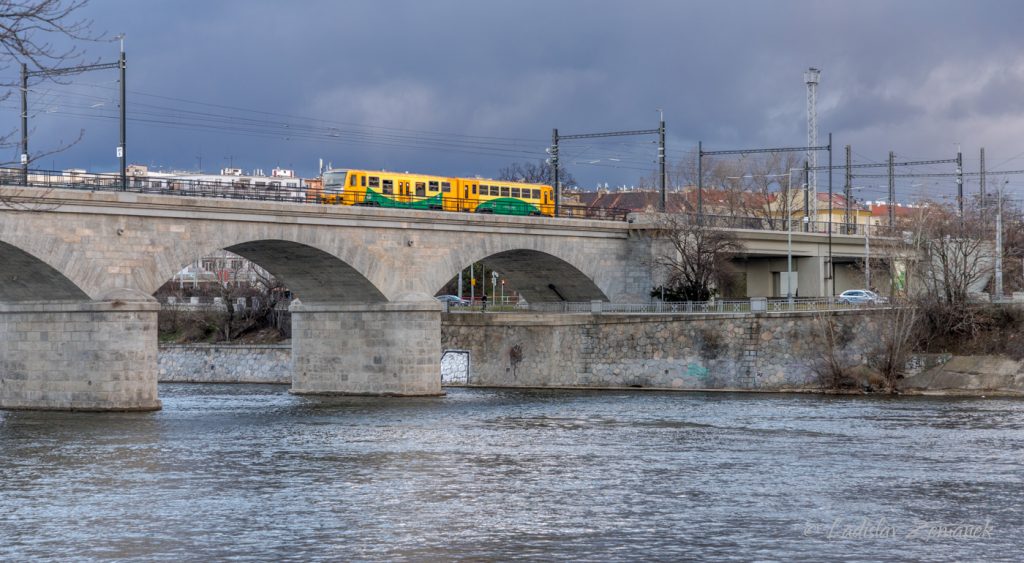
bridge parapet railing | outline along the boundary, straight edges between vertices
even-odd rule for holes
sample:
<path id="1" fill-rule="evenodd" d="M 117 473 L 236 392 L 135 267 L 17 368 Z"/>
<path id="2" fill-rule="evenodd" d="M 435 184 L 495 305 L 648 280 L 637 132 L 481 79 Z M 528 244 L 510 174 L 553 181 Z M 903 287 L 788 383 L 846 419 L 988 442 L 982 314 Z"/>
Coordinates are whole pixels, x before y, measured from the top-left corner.
<path id="1" fill-rule="evenodd" d="M 884 307 L 888 307 L 889 303 L 844 303 L 831 296 L 818 298 L 764 298 L 700 301 L 670 302 L 618 303 L 597 301 L 581 302 L 551 302 L 527 303 L 523 302 L 513 305 L 482 308 L 480 305 L 446 307 L 446 312 L 455 313 L 510 313 L 593 314 L 728 314 L 758 312 L 797 312 L 845 310 Z"/>
<path id="2" fill-rule="evenodd" d="M 48 189 L 56 188 L 95 191 L 123 191 L 159 195 L 210 198 L 256 200 L 321 205 L 316 192 L 307 186 L 278 185 L 273 179 L 249 177 L 220 181 L 199 180 L 191 177 L 127 175 L 126 185 L 122 185 L 119 173 L 90 173 L 77 170 L 29 170 L 27 176 L 21 168 L 0 167 L 0 184 Z M 865 225 L 835 221 L 831 222 L 794 220 L 786 221 L 778 216 L 764 216 L 754 213 L 733 215 L 706 213 L 700 216 L 694 213 L 687 213 L 693 220 L 712 228 L 778 231 L 790 229 L 794 232 L 844 234 L 877 237 L 890 237 L 899 234 L 899 228 L 871 225 L 865 234 Z M 626 221 L 629 215 L 646 215 L 622 208 L 602 207 L 565 202 L 560 205 L 558 217 L 615 221 Z M 401 205 L 417 208 L 417 204 L 427 204 L 431 196 L 400 195 Z M 443 207 L 452 211 L 465 208 L 470 201 L 453 198 Z"/>

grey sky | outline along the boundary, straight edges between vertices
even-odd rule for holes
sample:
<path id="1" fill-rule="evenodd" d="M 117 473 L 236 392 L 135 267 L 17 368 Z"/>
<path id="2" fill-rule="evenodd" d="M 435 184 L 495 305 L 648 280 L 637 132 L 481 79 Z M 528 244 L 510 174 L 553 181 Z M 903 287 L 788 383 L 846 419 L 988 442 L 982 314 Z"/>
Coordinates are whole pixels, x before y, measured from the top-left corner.
<path id="1" fill-rule="evenodd" d="M 904 158 L 950 158 L 962 143 L 968 170 L 976 168 L 978 147 L 986 146 L 990 168 L 1024 169 L 1024 34 L 1020 33 L 1024 6 L 1018 2 L 824 2 L 518 1 L 513 2 L 425 1 L 330 2 L 93 0 L 87 11 L 97 30 L 127 34 L 130 161 L 177 169 L 216 169 L 232 163 L 247 168 L 295 167 L 302 175 L 314 175 L 319 157 L 336 165 L 412 170 L 434 173 L 491 175 L 513 160 L 541 158 L 553 126 L 566 133 L 655 128 L 658 107 L 665 108 L 670 156 L 679 157 L 702 140 L 707 149 L 803 145 L 806 137 L 804 70 L 813 65 L 823 69 L 819 94 L 819 137 L 834 133 L 837 164 L 844 144 L 851 144 L 858 160 L 883 160 L 891 149 Z M 116 73 L 82 76 L 65 90 L 46 84 L 33 91 L 34 146 L 44 148 L 87 129 L 83 143 L 50 159 L 57 168 L 114 169 L 117 134 L 114 103 Z M 581 185 L 632 183 L 654 166 L 654 137 L 564 145 L 563 152 Z M 92 56 L 114 60 L 115 44 L 89 45 Z M 205 113 L 209 123 L 229 115 L 236 119 L 201 129 L 199 116 L 181 110 Z M 949 190 L 950 182 L 927 183 L 918 189 Z M 16 126 L 17 112 L 8 102 L 9 123 Z M 423 132 L 451 133 L 453 142 Z M 1021 176 L 1011 178 L 1011 186 L 1024 184 Z M 265 112 L 239 112 L 220 105 Z"/>

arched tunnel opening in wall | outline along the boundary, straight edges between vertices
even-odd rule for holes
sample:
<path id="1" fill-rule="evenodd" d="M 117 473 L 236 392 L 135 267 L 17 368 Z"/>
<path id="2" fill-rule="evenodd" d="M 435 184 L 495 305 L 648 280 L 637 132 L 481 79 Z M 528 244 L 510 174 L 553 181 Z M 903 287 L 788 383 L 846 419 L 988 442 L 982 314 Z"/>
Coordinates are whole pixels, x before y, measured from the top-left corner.
<path id="1" fill-rule="evenodd" d="M 608 301 L 608 297 L 589 276 L 565 260 L 551 254 L 535 250 L 517 249 L 492 254 L 474 262 L 477 266 L 473 271 L 480 275 L 480 264 L 484 269 L 485 279 L 479 279 L 477 284 L 484 284 L 487 295 L 503 290 L 507 294 L 519 294 L 529 303 L 562 302 L 585 302 L 595 300 Z M 457 293 L 458 277 L 457 272 L 454 277 L 440 289 L 439 293 Z M 466 279 L 471 263 L 464 266 L 463 294 L 468 297 L 470 280 Z M 498 272 L 498 283 L 492 285 L 491 272 Z M 479 285 L 475 293 L 479 298 L 480 292 Z M 499 287 L 503 280 L 503 287 Z"/>

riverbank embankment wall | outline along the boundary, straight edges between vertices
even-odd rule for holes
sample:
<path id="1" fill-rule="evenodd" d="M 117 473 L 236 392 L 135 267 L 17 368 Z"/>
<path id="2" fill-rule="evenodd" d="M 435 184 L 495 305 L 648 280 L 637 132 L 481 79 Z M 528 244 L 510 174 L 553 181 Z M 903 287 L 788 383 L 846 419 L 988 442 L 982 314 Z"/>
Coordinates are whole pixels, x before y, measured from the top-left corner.
<path id="1" fill-rule="evenodd" d="M 828 349 L 827 331 L 834 333 L 835 351 L 840 365 L 861 365 L 877 344 L 879 329 L 875 315 L 865 311 L 843 311 L 830 314 L 812 312 L 660 315 L 586 314 L 549 315 L 531 314 L 447 314 L 442 325 L 442 348 L 469 351 L 471 366 L 469 385 L 544 387 L 633 387 L 678 389 L 719 389 L 776 390 L 819 387 L 822 360 Z"/>
<path id="2" fill-rule="evenodd" d="M 292 379 L 291 344 L 251 345 L 212 345 L 204 344 L 176 345 L 162 344 L 159 351 L 158 376 L 160 382 L 221 383 L 271 383 L 290 384 Z"/>

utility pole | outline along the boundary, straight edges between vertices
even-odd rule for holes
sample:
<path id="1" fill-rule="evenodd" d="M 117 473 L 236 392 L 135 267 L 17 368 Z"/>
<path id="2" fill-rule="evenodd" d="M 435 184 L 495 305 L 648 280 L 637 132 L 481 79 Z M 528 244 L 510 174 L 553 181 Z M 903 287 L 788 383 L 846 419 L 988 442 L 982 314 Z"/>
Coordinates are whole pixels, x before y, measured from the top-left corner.
<path id="1" fill-rule="evenodd" d="M 28 155 L 28 111 L 27 107 L 28 77 L 27 63 L 22 63 L 21 67 L 22 79 L 22 112 L 21 116 L 22 138 L 22 151 L 20 156 L 20 160 L 22 167 L 22 184 L 28 186 L 28 166 L 29 162 Z"/>
<path id="2" fill-rule="evenodd" d="M 804 170 L 804 216 L 803 220 L 805 232 L 810 232 L 810 198 L 809 200 L 810 182 L 809 164 L 805 159 Z"/>
<path id="3" fill-rule="evenodd" d="M 996 245 L 995 268 L 995 289 L 996 297 L 1001 300 L 1003 296 L 1003 266 L 1002 261 L 1003 249 L 1002 226 L 1002 217 L 1003 189 L 1007 181 L 1005 181 L 999 186 L 997 206 L 996 229 Z"/>
<path id="4" fill-rule="evenodd" d="M 963 177 L 962 154 L 959 146 L 956 159 L 956 172 L 957 192 L 958 212 L 961 226 L 962 228 L 964 220 L 963 189 Z"/>
<path id="5" fill-rule="evenodd" d="M 820 79 L 820 70 L 816 68 L 812 67 L 805 72 L 804 76 L 807 92 L 807 147 L 813 147 L 817 145 L 817 129 L 816 96 L 817 89 Z M 814 194 L 813 209 L 816 219 L 817 211 L 817 202 L 816 198 L 817 186 L 817 156 L 816 151 L 809 150 L 806 155 L 810 168 L 814 168 L 814 173 L 810 179 L 809 187 Z"/>
<path id="6" fill-rule="evenodd" d="M 891 229 L 894 225 L 894 220 L 895 190 L 894 167 L 895 163 L 894 158 L 894 151 L 889 151 L 888 172 L 888 224 Z"/>
<path id="7" fill-rule="evenodd" d="M 660 148 L 659 155 L 662 160 L 662 177 L 664 182 L 665 173 L 664 164 L 664 122 L 663 117 L 659 129 L 621 131 L 581 134 L 560 135 L 557 129 L 553 129 L 552 136 L 551 157 L 550 161 L 554 171 L 555 213 L 557 217 L 560 207 L 560 188 L 558 178 L 559 144 L 560 140 L 573 140 L 627 136 L 660 134 Z M 665 187 L 662 182 L 662 201 L 664 202 Z"/>
<path id="8" fill-rule="evenodd" d="M 851 231 L 852 189 L 852 166 L 851 146 L 846 144 L 845 149 L 846 164 L 845 171 L 845 183 L 844 187 L 845 207 L 845 212 L 846 234 L 854 234 L 856 230 L 855 225 L 852 233 Z"/>
<path id="9" fill-rule="evenodd" d="M 124 36 L 120 35 L 121 47 L 119 62 L 104 63 L 61 68 L 52 68 L 29 71 L 26 63 L 22 63 L 22 140 L 21 144 L 22 152 L 20 156 L 22 167 L 22 181 L 26 186 L 28 182 L 28 168 L 30 160 L 28 149 L 28 112 L 27 107 L 28 81 L 29 77 L 52 77 L 76 74 L 95 70 L 120 69 L 120 143 L 117 149 L 117 155 L 120 160 L 120 171 L 122 189 L 126 188 L 125 150 L 126 122 L 125 101 L 126 95 L 125 80 L 126 58 L 124 48 Z"/>
<path id="10" fill-rule="evenodd" d="M 666 133 L 666 129 L 663 110 L 659 109 L 660 115 L 659 138 L 659 149 L 658 154 L 660 170 L 660 184 L 661 198 L 660 209 L 663 214 L 667 211 L 666 178 L 666 145 L 665 141 Z"/>
<path id="11" fill-rule="evenodd" d="M 119 62 L 120 74 L 120 144 L 117 151 L 120 162 L 121 190 L 127 190 L 126 163 L 126 108 L 125 104 L 126 100 L 126 57 L 124 47 L 124 34 L 120 39 L 120 58 Z"/>
<path id="12" fill-rule="evenodd" d="M 980 195 L 981 218 L 983 226 L 987 221 L 987 207 L 988 203 L 986 197 L 986 177 L 985 154 L 985 148 L 981 146 L 980 151 L 979 187 Z"/>
<path id="13" fill-rule="evenodd" d="M 829 133 L 828 154 L 828 170 L 829 174 L 828 183 L 828 194 L 829 198 L 828 211 L 829 215 L 828 222 L 828 241 L 829 263 L 827 272 L 828 276 L 831 281 L 832 291 L 831 295 L 835 296 L 835 283 L 833 262 L 832 245 L 833 213 L 833 184 L 832 175 L 833 169 L 832 154 L 832 132 Z"/>
<path id="14" fill-rule="evenodd" d="M 552 132 L 551 160 L 554 195 L 554 216 L 558 218 L 560 209 L 559 165 L 558 147 L 559 141 L 558 129 L 554 128 Z"/>
<path id="15" fill-rule="evenodd" d="M 871 276 L 870 253 L 869 231 L 870 225 L 870 220 L 865 226 L 864 232 L 865 236 L 865 279 L 866 289 L 871 290 Z"/>
<path id="16" fill-rule="evenodd" d="M 703 224 L 703 185 L 702 162 L 703 153 L 702 146 L 702 141 L 698 141 L 698 157 L 697 180 L 697 202 L 698 224 Z"/>

